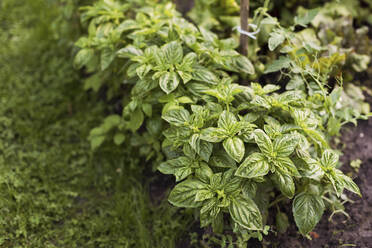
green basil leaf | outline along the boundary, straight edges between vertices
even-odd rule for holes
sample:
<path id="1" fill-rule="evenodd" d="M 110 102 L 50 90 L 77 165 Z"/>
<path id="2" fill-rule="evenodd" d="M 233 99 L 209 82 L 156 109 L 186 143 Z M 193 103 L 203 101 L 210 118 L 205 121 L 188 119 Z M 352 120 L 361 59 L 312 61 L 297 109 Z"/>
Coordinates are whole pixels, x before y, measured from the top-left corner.
<path id="1" fill-rule="evenodd" d="M 177 64 L 182 62 L 183 56 L 183 51 L 182 47 L 179 42 L 175 41 L 173 41 L 163 46 L 162 49 L 163 52 L 165 57 L 165 62 L 171 64 Z"/>
<path id="2" fill-rule="evenodd" d="M 321 164 L 325 167 L 330 167 L 335 168 L 339 160 L 339 155 L 333 151 L 329 149 L 328 149 L 323 152 L 321 160 Z"/>
<path id="3" fill-rule="evenodd" d="M 152 66 L 150 65 L 144 64 L 136 68 L 136 72 L 139 78 L 142 79 L 149 73 L 152 68 Z"/>
<path id="4" fill-rule="evenodd" d="M 206 184 L 198 180 L 194 179 L 189 179 L 187 180 L 182 182 L 176 185 L 174 189 L 171 192 L 169 196 L 168 201 L 175 206 L 180 207 L 192 208 L 199 207 L 201 206 L 201 202 L 197 202 L 195 201 L 196 195 L 197 194 L 199 190 L 204 190 L 208 187 L 207 186 Z"/>
<path id="5" fill-rule="evenodd" d="M 169 123 L 175 126 L 185 126 L 190 120 L 190 116 L 189 112 L 185 109 L 174 109 L 176 110 L 171 110 L 163 114 L 162 118 Z"/>
<path id="6" fill-rule="evenodd" d="M 200 202 L 213 198 L 215 195 L 215 193 L 208 189 L 202 189 L 204 190 L 199 190 L 196 195 L 195 200 L 195 201 Z"/>
<path id="7" fill-rule="evenodd" d="M 217 84 L 218 82 L 218 78 L 215 76 L 216 75 L 207 69 L 202 67 L 198 67 L 193 69 L 192 76 L 194 80 L 208 83 L 213 84 Z"/>
<path id="8" fill-rule="evenodd" d="M 191 174 L 192 174 L 192 169 L 193 161 L 190 159 L 186 157 L 180 157 L 175 159 L 169 160 L 160 164 L 158 168 L 159 171 L 164 174 L 168 174 L 175 175 L 176 179 L 176 181 L 180 181 L 184 179 Z"/>
<path id="9" fill-rule="evenodd" d="M 210 142 L 217 143 L 215 142 L 220 142 L 226 138 L 227 138 L 227 135 L 224 129 L 211 127 L 202 130 L 200 135 L 200 139 Z"/>
<path id="10" fill-rule="evenodd" d="M 273 61 L 272 63 L 267 66 L 264 72 L 265 74 L 274 72 L 278 71 L 282 69 L 289 68 L 291 63 L 291 59 L 288 57 L 281 56 L 278 60 Z"/>
<path id="11" fill-rule="evenodd" d="M 230 112 L 226 111 L 223 111 L 219 118 L 218 123 L 218 127 L 223 129 L 227 131 L 225 132 L 229 132 L 232 127 L 233 127 L 236 122 L 237 124 L 237 120 L 234 114 Z"/>
<path id="12" fill-rule="evenodd" d="M 275 152 L 277 156 L 284 157 L 291 155 L 298 144 L 298 139 L 295 135 L 291 134 L 285 134 L 287 135 L 283 135 L 275 139 L 273 143 L 274 151 Z"/>
<path id="13" fill-rule="evenodd" d="M 288 217 L 285 213 L 281 212 L 278 212 L 276 215 L 276 226 L 279 232 L 281 233 L 285 233 L 290 225 L 289 222 Z"/>
<path id="14" fill-rule="evenodd" d="M 273 154 L 273 145 L 271 140 L 267 134 L 263 131 L 263 130 L 257 129 L 253 132 L 255 140 L 262 153 L 263 153 L 270 156 Z"/>
<path id="15" fill-rule="evenodd" d="M 99 136 L 92 136 L 88 139 L 90 139 L 90 143 L 92 150 L 96 150 L 97 148 L 101 146 L 105 139 L 105 136 L 103 135 Z"/>
<path id="16" fill-rule="evenodd" d="M 299 173 L 297 168 L 291 159 L 287 157 L 277 157 L 273 162 L 275 165 L 276 166 L 285 173 L 289 173 L 288 174 L 296 177 L 300 177 L 301 176 Z"/>
<path id="17" fill-rule="evenodd" d="M 85 49 L 81 49 L 77 54 L 74 59 L 74 65 L 77 69 L 81 69 L 82 67 L 87 65 L 94 56 L 94 51 L 93 49 L 83 48 Z"/>
<path id="18" fill-rule="evenodd" d="M 152 116 L 152 105 L 148 103 L 144 103 L 142 104 L 142 108 L 143 112 L 147 115 L 146 116 L 151 118 Z"/>
<path id="19" fill-rule="evenodd" d="M 107 69 L 113 61 L 115 59 L 116 53 L 110 49 L 104 49 L 101 53 L 101 70 L 103 71 Z"/>
<path id="20" fill-rule="evenodd" d="M 246 57 L 245 56 L 237 55 L 238 56 L 234 56 L 228 57 L 230 56 L 224 56 L 222 59 L 222 64 L 225 70 L 237 72 L 241 72 L 249 74 L 254 74 L 255 72 L 255 70 L 253 65 L 250 60 Z"/>
<path id="21" fill-rule="evenodd" d="M 327 170 L 327 173 L 325 173 L 326 177 L 328 178 L 332 185 L 335 191 L 337 196 L 340 197 L 345 187 L 344 182 L 342 176 L 339 175 L 342 174 L 340 175 L 344 174 L 340 171 L 336 169 L 331 167 L 331 168 Z"/>
<path id="22" fill-rule="evenodd" d="M 184 84 L 185 84 L 191 80 L 192 79 L 192 75 L 190 73 L 182 71 L 177 71 L 178 75 L 182 78 Z"/>
<path id="23" fill-rule="evenodd" d="M 123 58 L 134 58 L 134 57 L 143 55 L 143 51 L 140 49 L 135 47 L 135 46 L 130 45 L 126 47 L 121 49 L 117 52 L 118 57 Z"/>
<path id="24" fill-rule="evenodd" d="M 114 137 L 114 143 L 117 145 L 121 145 L 125 140 L 125 135 L 121 133 L 116 133 Z"/>
<path id="25" fill-rule="evenodd" d="M 342 175 L 343 183 L 346 189 L 354 193 L 359 195 L 361 198 L 362 196 L 359 188 L 353 180 L 349 177 L 343 174 Z M 342 173 L 341 170 L 340 172 Z"/>
<path id="26" fill-rule="evenodd" d="M 305 27 L 317 16 L 319 12 L 319 8 L 315 8 L 317 9 L 313 9 L 306 11 L 300 15 L 295 17 L 294 19 L 295 23 L 295 25 L 299 25 Z"/>
<path id="27" fill-rule="evenodd" d="M 291 199 L 294 196 L 295 192 L 295 184 L 291 175 L 286 174 L 285 170 L 284 172 L 278 169 L 277 169 L 273 175 L 272 177 L 274 182 L 280 190 L 282 193 L 282 194 Z"/>
<path id="28" fill-rule="evenodd" d="M 212 156 L 209 161 L 210 165 L 217 167 L 226 168 L 234 168 L 236 167 L 236 163 L 235 160 L 230 157 L 226 152 L 222 150 L 222 151 L 215 152 L 215 155 Z"/>
<path id="29" fill-rule="evenodd" d="M 321 218 L 323 214 L 325 206 L 321 196 L 311 194 L 304 192 L 297 195 L 294 199 L 292 209 L 296 225 L 299 229 L 300 233 L 304 235 L 308 234 L 314 228 Z"/>
<path id="30" fill-rule="evenodd" d="M 235 173 L 235 175 L 240 177 L 247 178 L 252 178 L 257 177 L 264 176 L 269 172 L 270 168 L 269 164 L 266 159 L 264 155 L 260 153 L 252 153 L 252 154 L 248 156 L 238 168 Z"/>
<path id="31" fill-rule="evenodd" d="M 165 72 L 159 79 L 159 84 L 161 89 L 167 94 L 171 93 L 173 91 L 178 87 L 179 83 L 179 79 L 178 75 L 174 72 Z"/>
<path id="32" fill-rule="evenodd" d="M 140 108 L 136 108 L 136 109 L 132 114 L 129 122 L 128 123 L 128 128 L 133 132 L 137 131 L 141 126 L 144 120 L 144 115 L 141 109 Z"/>
<path id="33" fill-rule="evenodd" d="M 254 198 L 255 198 L 257 190 L 257 183 L 252 180 L 245 180 L 245 181 L 242 185 L 242 192 L 245 197 Z"/>
<path id="34" fill-rule="evenodd" d="M 195 53 L 191 52 L 192 53 L 188 53 L 183 59 L 182 63 L 179 68 L 181 70 L 185 70 L 190 71 L 188 70 L 192 69 L 193 65 L 196 63 L 197 59 L 197 55 Z"/>
<path id="35" fill-rule="evenodd" d="M 224 139 L 223 146 L 225 150 L 235 161 L 239 162 L 243 159 L 245 151 L 245 146 L 243 142 L 240 138 L 236 137 L 232 137 L 234 138 L 229 138 L 225 140 Z"/>
<path id="36" fill-rule="evenodd" d="M 239 197 L 237 198 L 232 200 L 229 207 L 229 211 L 231 216 L 234 221 L 244 228 L 251 230 L 261 230 L 263 227 L 261 214 L 257 206 L 254 201 L 249 198 L 243 197 Z"/>
<path id="37" fill-rule="evenodd" d="M 206 141 L 201 140 L 200 143 L 200 151 L 198 153 L 199 155 L 204 161 L 209 162 L 209 159 L 212 153 L 213 149 L 213 144 Z"/>
<path id="38" fill-rule="evenodd" d="M 268 41 L 268 45 L 271 52 L 272 51 L 285 41 L 285 36 L 283 32 L 279 29 L 275 29 L 276 30 L 272 30 L 274 31 L 270 33 L 270 37 Z"/>

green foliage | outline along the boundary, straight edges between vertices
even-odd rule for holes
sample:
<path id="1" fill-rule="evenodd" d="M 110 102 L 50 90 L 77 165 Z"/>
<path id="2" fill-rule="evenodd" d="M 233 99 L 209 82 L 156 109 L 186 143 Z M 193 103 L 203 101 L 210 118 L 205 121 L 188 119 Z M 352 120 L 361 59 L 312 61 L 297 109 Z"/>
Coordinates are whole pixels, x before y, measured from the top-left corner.
<path id="1" fill-rule="evenodd" d="M 262 239 L 270 229 L 285 232 L 288 227 L 288 216 L 279 210 L 281 205 L 290 206 L 300 233 L 307 235 L 320 220 L 326 208 L 336 209 L 345 189 L 361 195 L 355 183 L 338 169 L 339 159 L 337 151 L 331 149 L 330 140 L 344 124 L 369 116 L 369 106 L 365 104 L 362 90 L 350 81 L 354 76 L 366 70 L 370 56 L 354 49 L 360 45 L 347 35 L 356 35 L 369 42 L 365 27 L 355 31 L 348 22 L 349 33 L 338 23 L 352 16 L 344 7 L 349 4 L 331 3 L 320 9 L 318 1 L 311 1 L 311 9 L 299 8 L 296 16 L 287 12 L 295 5 L 294 1 L 285 1 L 287 9 L 280 6 L 283 2 L 251 1 L 254 12 L 250 21 L 261 29 L 257 39 L 249 42 L 249 58 L 238 53 L 238 36 L 230 31 L 238 24 L 239 1 L 197 1 L 189 16 L 197 25 L 182 16 L 170 1 L 145 0 L 51 1 L 38 0 L 26 3 L 4 0 L 1 5 L 0 63 L 6 65 L 0 69 L 1 88 L 0 127 L 0 179 L 1 215 L 6 217 L 0 220 L 0 245 L 7 247 L 175 247 L 197 217 L 202 227 L 211 227 L 213 231 L 207 238 L 209 245 L 244 247 L 249 238 Z M 151 170 L 147 165 L 165 174 L 174 175 L 177 183 L 168 195 L 172 208 L 164 199 L 148 195 Z M 280 20 L 271 16 L 268 9 L 279 5 Z M 349 37 L 350 43 L 344 44 L 341 37 Z M 275 215 L 276 225 L 267 222 Z M 343 82 L 340 72 L 346 76 Z"/>
<path id="2" fill-rule="evenodd" d="M 202 228 L 211 225 L 215 233 L 232 230 L 244 241 L 252 237 L 262 238 L 268 229 L 266 221 L 273 205 L 292 199 L 295 219 L 301 233 L 305 235 L 312 230 L 321 217 L 325 207 L 323 197 L 327 194 L 340 196 L 345 188 L 360 195 L 355 183 L 336 168 L 338 157 L 329 144 L 330 138 L 337 134 L 343 124 L 367 117 L 365 112 L 355 110 L 339 97 L 344 93 L 342 83 L 331 89 L 329 85 L 347 56 L 337 51 L 329 51 L 307 27 L 318 15 L 319 9 L 304 11 L 294 18 L 293 25 L 285 28 L 263 8 L 258 9 L 253 20 L 258 25 L 266 25 L 268 51 L 281 53 L 271 59 L 264 69 L 253 66 L 252 61 L 263 64 L 259 57 L 252 55 L 251 60 L 237 53 L 237 40 L 233 38 L 221 38 L 202 24 L 197 27 L 182 17 L 170 2 L 158 3 L 147 1 L 146 6 L 130 2 L 123 4 L 113 1 L 99 1 L 96 5 L 83 8 L 83 21 L 88 27 L 88 36 L 80 38 L 77 44 L 83 52 L 89 49 L 89 55 L 84 59 L 76 56 L 77 66 L 97 75 L 104 80 L 100 85 L 109 87 L 107 97 L 119 97 L 123 105 L 122 117 L 115 116 L 116 123 L 107 128 L 107 118 L 99 128 L 106 131 L 92 130 L 91 136 L 106 134 L 97 140 L 91 139 L 92 148 L 97 148 L 108 137 L 107 130 L 123 133 L 122 145 L 128 151 L 141 145 L 139 155 L 152 162 L 154 167 L 165 174 L 174 174 L 178 183 L 169 195 L 169 202 L 178 207 L 198 209 Z M 265 77 L 270 73 L 276 73 L 287 79 L 286 90 L 279 92 L 280 86 L 273 84 L 237 84 L 245 78 Z M 111 55 L 108 66 L 102 66 L 104 55 L 109 49 Z M 286 230 L 285 217 L 279 215 L 279 230 Z M 100 13 L 99 8 L 109 3 L 108 12 Z M 114 77 L 104 77 L 105 72 L 115 73 Z M 118 78 L 125 78 L 125 82 L 117 82 Z M 256 42 L 257 51 L 261 49 Z M 280 194 L 274 194 L 276 188 Z M 117 9 L 121 14 L 115 15 Z"/>

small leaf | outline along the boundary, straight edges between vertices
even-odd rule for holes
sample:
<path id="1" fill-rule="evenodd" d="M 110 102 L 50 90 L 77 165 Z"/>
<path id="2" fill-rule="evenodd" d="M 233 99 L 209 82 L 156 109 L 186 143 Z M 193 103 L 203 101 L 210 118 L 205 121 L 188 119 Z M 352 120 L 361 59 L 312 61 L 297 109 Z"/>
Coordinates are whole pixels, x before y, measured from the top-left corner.
<path id="1" fill-rule="evenodd" d="M 133 132 L 137 131 L 141 126 L 144 120 L 144 115 L 141 109 L 138 108 L 132 113 L 131 118 L 128 124 L 128 128 Z"/>
<path id="2" fill-rule="evenodd" d="M 335 168 L 339 160 L 339 155 L 333 151 L 329 149 L 328 149 L 323 152 L 321 160 L 321 164 L 325 167 L 330 167 Z"/>
<path id="3" fill-rule="evenodd" d="M 176 179 L 176 181 L 180 181 L 184 179 L 191 174 L 192 174 L 192 169 L 193 161 L 190 159 L 186 157 L 180 157 L 175 159 L 169 160 L 160 164 L 158 168 L 158 170 L 164 174 L 170 174 L 175 175 Z"/>
<path id="4" fill-rule="evenodd" d="M 281 233 L 285 233 L 290 225 L 289 224 L 288 216 L 284 213 L 282 212 L 278 212 L 276 216 L 276 226 L 279 232 Z"/>
<path id="5" fill-rule="evenodd" d="M 343 181 L 343 183 L 346 189 L 354 193 L 359 195 L 361 198 L 362 196 L 359 188 L 353 180 L 349 177 L 345 175 L 342 175 Z"/>
<path id="6" fill-rule="evenodd" d="M 285 38 L 285 36 L 283 32 L 279 29 L 272 30 L 274 31 L 270 33 L 270 37 L 268 41 L 268 44 L 270 51 L 276 50 L 274 49 L 278 47 L 278 46 L 284 42 Z"/>
<path id="7" fill-rule="evenodd" d="M 176 185 L 174 189 L 171 192 L 168 199 L 171 204 L 178 207 L 183 207 L 190 208 L 199 207 L 201 206 L 201 202 L 196 202 L 196 196 L 200 189 L 201 190 L 205 190 L 207 186 L 207 185 L 200 181 L 195 179 L 189 179 L 187 180 L 182 182 Z"/>
<path id="8" fill-rule="evenodd" d="M 294 216 L 295 222 L 301 234 L 305 235 L 309 233 L 314 228 L 321 218 L 323 214 L 325 206 L 321 196 L 311 194 L 303 192 L 296 196 L 293 202 L 292 210 Z"/>
<path id="9" fill-rule="evenodd" d="M 183 51 L 182 47 L 179 42 L 175 41 L 174 41 L 167 44 L 162 47 L 162 50 L 165 57 L 165 62 L 171 64 L 177 64 L 182 62 L 183 56 Z"/>
<path id="10" fill-rule="evenodd" d="M 273 61 L 272 63 L 267 66 L 264 72 L 265 74 L 274 72 L 278 71 L 282 69 L 289 68 L 291 61 L 291 59 L 287 57 L 282 56 L 277 60 Z"/>
<path id="11" fill-rule="evenodd" d="M 212 153 L 213 149 L 213 144 L 203 140 L 201 141 L 200 142 L 200 151 L 198 153 L 199 155 L 204 161 L 209 162 L 209 159 Z"/>
<path id="12" fill-rule="evenodd" d="M 218 151 L 216 154 L 211 157 L 209 162 L 212 166 L 224 168 L 232 168 L 236 167 L 236 162 L 224 151 Z"/>
<path id="13" fill-rule="evenodd" d="M 293 176 L 299 177 L 301 176 L 298 171 L 296 166 L 295 165 L 289 157 L 278 157 L 272 162 L 274 162 L 275 166 L 279 167 L 284 173 L 287 173 Z"/>
<path id="14" fill-rule="evenodd" d="M 126 47 L 121 49 L 117 52 L 118 57 L 123 58 L 134 58 L 134 57 L 143 55 L 143 51 L 140 49 L 135 47 L 135 46 L 130 45 Z"/>
<path id="15" fill-rule="evenodd" d="M 115 134 L 114 138 L 114 142 L 116 145 L 120 145 L 125 141 L 125 137 L 124 134 L 120 133 L 116 133 L 118 134 Z"/>
<path id="16" fill-rule="evenodd" d="M 253 153 L 247 157 L 239 167 L 236 171 L 235 175 L 240 177 L 249 178 L 253 178 L 257 177 L 264 176 L 269 172 L 270 167 L 264 155 L 260 153 Z"/>
<path id="17" fill-rule="evenodd" d="M 174 72 L 165 72 L 159 79 L 159 84 L 161 89 L 167 94 L 171 93 L 173 91 L 178 87 L 179 83 L 179 79 L 178 75 Z"/>
<path id="18" fill-rule="evenodd" d="M 77 69 L 81 69 L 82 67 L 87 65 L 94 56 L 94 50 L 92 49 L 84 48 L 86 49 L 81 49 L 77 54 L 74 59 L 74 65 Z"/>
<path id="19" fill-rule="evenodd" d="M 195 201 L 200 202 L 210 199 L 214 197 L 215 193 L 209 190 L 210 189 L 206 189 L 204 190 L 199 190 L 196 195 L 195 200 Z"/>
<path id="20" fill-rule="evenodd" d="M 104 49 L 101 54 L 101 70 L 103 71 L 107 69 L 113 61 L 115 59 L 116 53 L 110 49 Z"/>
<path id="21" fill-rule="evenodd" d="M 293 180 L 292 176 L 285 173 L 278 169 L 279 170 L 276 170 L 272 177 L 274 182 L 280 190 L 282 193 L 282 194 L 291 199 L 294 196 L 295 192 L 295 184 Z"/>
<path id="22" fill-rule="evenodd" d="M 264 131 L 260 129 L 256 129 L 254 132 L 255 141 L 262 152 L 263 153 L 267 155 L 269 155 L 273 154 L 273 146 L 272 142 L 268 136 Z"/>
<path id="23" fill-rule="evenodd" d="M 317 16 L 319 12 L 319 8 L 315 8 L 317 9 L 312 9 L 305 12 L 300 15 L 295 17 L 294 19 L 295 23 L 295 25 L 299 25 L 305 27 Z"/>
<path id="24" fill-rule="evenodd" d="M 291 155 L 298 144 L 298 139 L 295 135 L 291 134 L 285 134 L 287 135 L 283 135 L 275 139 L 273 143 L 274 151 L 275 152 L 277 153 L 277 156 L 284 157 Z"/>
<path id="25" fill-rule="evenodd" d="M 148 103 L 144 103 L 142 104 L 142 108 L 143 112 L 147 115 L 146 116 L 151 118 L 152 116 L 152 105 Z"/>
<path id="26" fill-rule="evenodd" d="M 208 83 L 212 84 L 216 84 L 218 83 L 218 79 L 215 75 L 215 74 L 209 71 L 208 69 L 200 67 L 197 67 L 196 69 L 195 67 L 192 73 L 192 76 L 194 80 Z"/>
<path id="27" fill-rule="evenodd" d="M 105 140 L 105 136 L 103 135 L 101 136 L 94 136 L 90 138 L 90 142 L 92 150 L 96 150 L 97 148 L 101 146 L 101 145 L 104 141 Z"/>
<path id="28" fill-rule="evenodd" d="M 211 127 L 202 130 L 200 135 L 200 139 L 210 142 L 217 143 L 215 142 L 220 142 L 226 138 L 227 138 L 227 135 L 224 129 Z"/>
<path id="29" fill-rule="evenodd" d="M 263 226 L 262 221 L 262 217 L 260 212 L 257 206 L 254 201 L 249 198 L 244 197 L 240 197 L 232 200 L 229 207 L 229 211 L 231 216 L 234 221 L 244 228 L 251 230 L 261 230 Z"/>
<path id="30" fill-rule="evenodd" d="M 243 159 L 245 151 L 245 147 L 243 142 L 240 138 L 236 137 L 232 137 L 234 138 L 229 138 L 224 141 L 223 144 L 225 150 L 235 161 L 239 162 Z"/>
<path id="31" fill-rule="evenodd" d="M 237 124 L 237 120 L 234 114 L 230 112 L 226 111 L 223 111 L 219 118 L 218 123 L 218 127 L 223 129 L 227 131 L 225 132 L 229 132 L 232 127 L 233 127 L 236 122 Z"/>

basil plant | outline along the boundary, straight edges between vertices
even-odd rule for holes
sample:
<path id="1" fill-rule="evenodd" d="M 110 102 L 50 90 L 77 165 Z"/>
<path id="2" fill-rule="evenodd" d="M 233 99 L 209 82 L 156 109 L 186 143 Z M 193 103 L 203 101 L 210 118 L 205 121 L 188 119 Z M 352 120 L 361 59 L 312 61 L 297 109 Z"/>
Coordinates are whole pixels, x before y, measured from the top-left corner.
<path id="1" fill-rule="evenodd" d="M 294 28 L 283 28 L 276 19 L 269 16 L 262 7 L 256 14 L 254 21 L 260 21 L 259 25 L 272 25 L 272 32 L 267 38 L 270 53 L 275 54 L 260 61 L 260 56 L 253 56 L 254 62 L 237 52 L 238 37 L 225 37 L 191 23 L 178 13 L 171 1 L 124 1 L 104 0 L 83 9 L 82 19 L 89 32 L 76 43 L 81 49 L 74 62 L 78 68 L 84 68 L 90 75 L 85 83 L 86 89 L 95 92 L 106 92 L 108 100 L 119 99 L 123 113 L 116 111 L 105 120 L 102 125 L 92 130 L 90 138 L 93 146 L 97 148 L 112 136 L 115 143 L 124 147 L 128 157 L 137 154 L 164 174 L 174 175 L 177 183 L 169 195 L 169 203 L 181 208 L 193 208 L 197 210 L 202 227 L 212 226 L 214 232 L 219 233 L 229 230 L 246 237 L 268 233 L 268 216 L 275 214 L 278 221 L 275 230 L 282 230 L 283 220 L 289 219 L 277 206 L 291 204 L 294 218 L 300 232 L 306 236 L 319 221 L 330 199 L 341 196 L 346 189 L 360 195 L 359 189 L 353 181 L 338 169 L 339 154 L 329 146 L 330 137 L 329 126 L 353 120 L 342 115 L 346 110 L 338 104 L 341 87 L 329 90 L 327 83 L 334 68 L 338 66 L 333 55 L 321 54 L 324 50 L 296 32 Z M 248 81 L 270 73 L 276 73 L 289 78 L 289 82 L 284 89 L 274 82 L 263 84 Z M 296 17 L 294 26 L 306 26 L 316 14 L 312 13 Z M 269 61 L 264 72 L 254 65 Z M 325 66 L 321 68 L 315 56 L 322 56 Z M 266 45 L 255 42 L 255 46 Z"/>

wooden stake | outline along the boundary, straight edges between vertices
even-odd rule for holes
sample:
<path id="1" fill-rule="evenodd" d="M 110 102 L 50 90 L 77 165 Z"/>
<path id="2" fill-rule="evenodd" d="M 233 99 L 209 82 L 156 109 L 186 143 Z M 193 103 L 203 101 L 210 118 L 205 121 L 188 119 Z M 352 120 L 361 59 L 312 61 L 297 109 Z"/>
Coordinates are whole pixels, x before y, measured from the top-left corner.
<path id="1" fill-rule="evenodd" d="M 240 19 L 240 23 L 241 29 L 245 31 L 249 31 L 248 21 L 249 15 L 249 6 L 250 1 L 248 0 L 241 0 Z M 248 36 L 244 35 L 245 34 L 240 34 L 240 45 L 241 53 L 244 55 L 248 55 Z"/>

